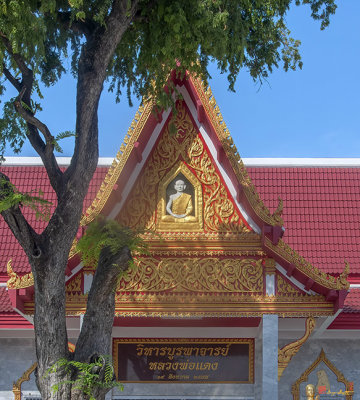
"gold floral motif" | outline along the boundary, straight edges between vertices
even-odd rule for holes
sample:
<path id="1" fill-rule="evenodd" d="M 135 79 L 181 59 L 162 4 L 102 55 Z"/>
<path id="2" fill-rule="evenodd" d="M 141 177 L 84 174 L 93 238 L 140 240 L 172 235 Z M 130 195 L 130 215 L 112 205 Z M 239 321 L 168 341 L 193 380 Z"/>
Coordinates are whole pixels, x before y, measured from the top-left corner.
<path id="1" fill-rule="evenodd" d="M 265 246 L 270 249 L 275 253 L 284 258 L 296 266 L 298 270 L 302 271 L 305 275 L 321 285 L 329 289 L 333 289 L 338 290 L 348 289 L 350 285 L 346 279 L 348 271 L 348 267 L 346 265 L 344 272 L 337 278 L 318 269 L 311 264 L 307 261 L 288 245 L 282 240 L 279 240 L 278 244 L 274 245 L 268 238 L 265 238 Z"/>
<path id="2" fill-rule="evenodd" d="M 9 281 L 8 279 L 7 284 L 8 289 L 18 289 L 30 287 L 34 285 L 34 280 L 33 276 L 31 272 L 22 276 L 20 276 L 15 272 L 13 270 L 11 265 L 12 259 L 10 259 L 7 264 L 7 273 L 9 277 Z"/>
<path id="3" fill-rule="evenodd" d="M 279 274 L 277 274 L 277 294 L 288 294 L 299 293 L 301 289 L 297 289 L 293 286 L 285 279 Z"/>
<path id="4" fill-rule="evenodd" d="M 278 225 L 282 226 L 283 222 L 280 210 L 272 215 L 268 208 L 264 205 L 253 184 L 242 161 L 219 109 L 211 90 L 210 87 L 205 88 L 204 83 L 201 79 L 190 76 L 190 80 L 194 86 L 198 94 L 208 116 L 213 126 L 238 179 L 242 186 L 245 194 L 248 200 L 257 214 L 267 223 L 271 225 Z"/>
<path id="5" fill-rule="evenodd" d="M 78 241 L 76 237 L 73 241 L 69 254 L 69 259 L 73 257 L 74 255 L 78 253 L 77 246 Z"/>
<path id="6" fill-rule="evenodd" d="M 337 381 L 342 383 L 345 385 L 346 395 L 346 400 L 352 400 L 353 396 L 353 382 L 348 381 L 340 371 L 330 361 L 326 356 L 324 351 L 322 348 L 318 357 L 304 372 L 300 377 L 292 386 L 292 390 L 293 400 L 301 400 L 300 393 L 300 384 L 307 381 L 309 376 L 311 372 L 315 370 L 320 363 L 324 363 L 337 377 Z"/>
<path id="7" fill-rule="evenodd" d="M 106 175 L 95 198 L 80 221 L 80 226 L 86 226 L 100 213 L 111 193 L 133 148 L 146 122 L 151 114 L 154 104 L 154 100 L 148 100 L 145 104 L 140 106 L 128 130 L 120 149 Z"/>
<path id="8" fill-rule="evenodd" d="M 82 291 L 81 287 L 82 279 L 82 274 L 78 272 L 77 276 L 76 276 L 70 280 L 71 281 L 66 284 L 66 293 L 67 295 L 71 293 L 81 293 Z"/>
<path id="9" fill-rule="evenodd" d="M 181 162 L 187 164 L 191 172 L 202 185 L 204 230 L 212 232 L 234 232 L 239 233 L 251 231 L 244 223 L 229 197 L 227 192 L 190 118 L 183 102 L 179 102 L 177 106 L 178 111 L 175 123 L 177 131 L 177 135 L 171 135 L 167 127 L 150 157 L 129 198 L 118 217 L 119 222 L 127 226 L 136 227 L 145 225 L 148 229 L 156 229 L 157 194 L 159 185 L 168 175 L 169 171 Z M 184 230 L 193 230 L 190 225 L 184 224 Z"/>
<path id="10" fill-rule="evenodd" d="M 306 326 L 304 335 L 296 341 L 290 343 L 278 350 L 278 380 L 280 380 L 283 372 L 293 357 L 299 350 L 309 337 L 315 327 L 315 321 L 313 317 L 308 317 L 306 321 Z"/>
<path id="11" fill-rule="evenodd" d="M 171 290 L 207 293 L 240 292 L 261 292 L 263 288 L 262 259 L 240 259 L 192 258 L 188 259 L 184 258 L 171 258 L 159 260 L 154 258 L 146 257 L 136 259 L 136 266 L 124 277 L 119 281 L 118 290 L 125 292 L 135 291 L 136 292 L 162 292 Z"/>

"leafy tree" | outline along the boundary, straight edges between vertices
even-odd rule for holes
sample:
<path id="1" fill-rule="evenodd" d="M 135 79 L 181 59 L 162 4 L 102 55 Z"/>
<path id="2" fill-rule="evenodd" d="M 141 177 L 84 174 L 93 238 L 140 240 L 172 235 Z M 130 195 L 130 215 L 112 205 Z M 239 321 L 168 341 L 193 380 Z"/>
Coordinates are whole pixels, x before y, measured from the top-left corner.
<path id="1" fill-rule="evenodd" d="M 132 96 L 157 95 L 160 108 L 169 105 L 172 99 L 162 90 L 171 70 L 177 68 L 181 74 L 186 70 L 209 79 L 206 67 L 210 61 L 215 60 L 220 71 L 226 73 L 232 91 L 240 69 L 245 67 L 254 80 L 262 80 L 281 64 L 286 70 L 301 67 L 298 41 L 292 38 L 284 20 L 291 3 L 309 5 L 313 19 L 320 20 L 322 29 L 329 24 L 329 18 L 336 10 L 335 0 L 210 0 L 0 0 L 0 94 L 5 97 L 5 85 L 12 85 L 18 93 L 15 98 L 3 98 L 3 116 L 0 120 L 0 154 L 4 153 L 6 143 L 15 151 L 20 151 L 25 139 L 29 141 L 41 158 L 57 198 L 57 204 L 43 232 L 39 234 L 31 227 L 22 214 L 21 202 L 6 200 L 12 191 L 5 176 L 0 173 L 0 198 L 10 206 L 1 209 L 1 214 L 24 250 L 29 260 L 35 280 L 35 336 L 38 371 L 38 385 L 43 399 L 86 399 L 88 395 L 70 384 L 60 385 L 65 373 L 61 368 L 46 375 L 46 371 L 60 360 L 88 363 L 94 362 L 94 355 L 109 354 L 114 310 L 114 287 L 119 269 L 125 270 L 131 257 L 128 245 L 115 249 L 104 246 L 93 282 L 79 339 L 73 356 L 68 352 L 65 319 L 65 270 L 70 249 L 78 228 L 84 199 L 98 160 L 98 104 L 105 80 L 118 100 L 125 89 L 129 102 Z M 41 106 L 41 85 L 50 86 L 58 82 L 68 68 L 77 80 L 75 142 L 71 164 L 64 172 L 59 168 L 54 153 L 58 148 L 57 140 L 69 133 L 64 133 L 57 137 L 36 115 Z M 92 396 L 101 400 L 107 389 L 96 387 Z M 53 384 L 60 388 L 54 395 L 50 390 Z M 71 58 L 70 67 L 64 60 Z"/>

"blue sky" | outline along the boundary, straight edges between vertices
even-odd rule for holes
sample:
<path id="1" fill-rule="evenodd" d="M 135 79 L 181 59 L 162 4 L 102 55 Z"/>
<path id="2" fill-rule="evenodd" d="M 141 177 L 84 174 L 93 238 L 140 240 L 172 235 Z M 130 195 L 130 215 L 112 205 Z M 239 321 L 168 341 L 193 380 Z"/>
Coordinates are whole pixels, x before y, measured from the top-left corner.
<path id="1" fill-rule="evenodd" d="M 262 86 L 253 82 L 245 71 L 241 72 L 236 87 L 236 93 L 228 92 L 226 77 L 219 74 L 213 64 L 210 70 L 213 78 L 210 84 L 230 132 L 242 157 L 360 157 L 360 26 L 358 19 L 360 12 L 360 0 L 338 0 L 338 9 L 328 28 L 322 32 L 318 22 L 311 19 L 308 6 L 293 7 L 287 18 L 288 24 L 293 36 L 302 41 L 301 52 L 304 65 L 302 70 L 286 72 L 277 69 Z M 139 104 L 136 100 L 133 108 L 129 108 L 125 97 L 120 104 L 116 104 L 112 95 L 104 91 L 99 109 L 100 157 L 113 157 L 118 150 Z M 65 130 L 73 130 L 75 119 L 75 84 L 70 77 L 66 77 L 56 86 L 46 91 L 41 118 L 47 124 L 54 135 Z M 64 140 L 61 144 L 64 150 L 63 156 L 71 156 L 71 141 Z M 36 156 L 35 152 L 27 144 L 22 151 L 22 156 Z M 8 150 L 7 155 L 13 155 Z"/>

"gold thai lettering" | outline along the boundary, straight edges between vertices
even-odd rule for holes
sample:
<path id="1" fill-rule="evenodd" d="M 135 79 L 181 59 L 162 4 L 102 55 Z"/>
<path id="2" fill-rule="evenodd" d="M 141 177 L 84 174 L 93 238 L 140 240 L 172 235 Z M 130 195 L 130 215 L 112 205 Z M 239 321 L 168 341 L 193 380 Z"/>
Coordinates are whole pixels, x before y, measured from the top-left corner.
<path id="1" fill-rule="evenodd" d="M 180 365 L 180 370 L 184 370 L 188 369 L 188 364 L 189 360 L 186 361 L 188 362 L 181 362 Z"/>
<path id="2" fill-rule="evenodd" d="M 218 362 L 215 362 L 211 364 L 211 368 L 213 371 L 217 370 L 218 366 Z"/>
<path id="3" fill-rule="evenodd" d="M 176 355 L 178 356 L 182 355 L 182 350 L 183 348 L 182 347 L 178 347 L 177 349 L 176 347 Z"/>
<path id="4" fill-rule="evenodd" d="M 199 352 L 200 354 L 200 356 L 206 356 L 207 350 L 209 349 L 205 348 L 201 348 Z"/>
<path id="5" fill-rule="evenodd" d="M 160 356 L 165 356 L 167 351 L 167 347 L 161 347 L 160 350 Z"/>
<path id="6" fill-rule="evenodd" d="M 195 362 L 190 362 L 189 365 L 189 370 L 194 370 L 195 368 Z"/>
<path id="7" fill-rule="evenodd" d="M 171 362 L 167 362 L 166 365 L 166 370 L 170 370 L 172 366 L 172 363 Z"/>
<path id="8" fill-rule="evenodd" d="M 174 370 L 178 370 L 179 366 L 179 364 L 180 363 L 176 362 L 172 364 L 172 369 Z"/>
<path id="9" fill-rule="evenodd" d="M 157 368 L 157 364 L 159 363 L 155 362 L 150 362 L 149 365 L 149 369 L 152 370 L 156 370 Z"/>
<path id="10" fill-rule="evenodd" d="M 158 368 L 156 369 L 160 370 L 164 370 L 165 366 L 165 363 L 161 362 L 158 363 Z"/>
<path id="11" fill-rule="evenodd" d="M 140 356 L 143 354 L 144 346 L 142 344 L 138 344 L 136 348 L 137 352 L 137 355 Z"/>
<path id="12" fill-rule="evenodd" d="M 183 348 L 183 352 L 185 356 L 191 356 L 192 354 L 193 348 L 189 347 L 185 348 Z"/>
<path id="13" fill-rule="evenodd" d="M 167 349 L 167 353 L 168 359 L 173 360 L 175 354 L 176 348 L 172 348 L 168 347 Z"/>
<path id="14" fill-rule="evenodd" d="M 221 353 L 222 356 L 226 357 L 228 354 L 230 346 L 230 344 L 227 344 L 225 348 L 222 348 Z"/>
<path id="15" fill-rule="evenodd" d="M 216 350 L 214 352 L 214 356 L 219 356 L 221 352 L 222 347 L 221 349 L 221 347 L 217 347 L 213 350 Z"/>
<path id="16" fill-rule="evenodd" d="M 151 356 L 153 351 L 153 348 L 149 347 L 145 347 L 143 352 L 144 356 Z"/>

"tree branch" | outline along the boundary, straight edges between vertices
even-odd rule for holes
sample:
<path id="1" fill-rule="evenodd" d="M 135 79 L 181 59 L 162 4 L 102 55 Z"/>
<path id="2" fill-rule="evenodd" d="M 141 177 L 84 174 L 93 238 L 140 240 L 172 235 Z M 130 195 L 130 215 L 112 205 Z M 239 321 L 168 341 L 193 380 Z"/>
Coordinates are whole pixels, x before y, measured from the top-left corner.
<path id="1" fill-rule="evenodd" d="M 41 248 L 38 243 L 39 236 L 30 225 L 22 213 L 19 205 L 15 205 L 1 212 L 1 214 L 14 235 L 28 256 L 34 258 L 39 258 L 42 253 Z M 9 178 L 0 171 L 0 201 L 6 197 L 6 193 L 10 193 L 12 189 Z"/>
<path id="2" fill-rule="evenodd" d="M 86 20 L 87 21 L 75 20 L 71 20 L 71 13 L 69 12 L 58 12 L 57 15 L 57 21 L 62 25 L 64 29 L 68 29 L 74 32 L 75 33 L 83 35 L 87 37 L 98 27 L 100 27 L 94 21 L 90 21 Z"/>
<path id="3" fill-rule="evenodd" d="M 4 74 L 7 79 L 14 87 L 14 88 L 20 92 L 21 88 L 21 84 L 20 81 L 13 76 L 10 71 L 6 68 L 5 63 L 3 63 L 3 70 Z"/>
<path id="4" fill-rule="evenodd" d="M 70 166 L 65 173 L 73 185 L 80 186 L 87 185 L 87 181 L 84 177 L 84 170 L 89 171 L 89 175 L 88 179 L 90 179 L 96 167 L 98 156 L 98 126 L 97 112 L 98 104 L 103 87 L 103 83 L 106 78 L 106 72 L 110 61 L 124 33 L 130 25 L 138 7 L 138 0 L 133 1 L 129 10 L 127 7 L 128 2 L 125 0 L 113 0 L 111 12 L 105 21 L 105 28 L 102 26 L 95 30 L 87 40 L 82 49 L 79 62 L 76 111 L 77 118 L 76 125 L 76 136 L 74 152 Z"/>
<path id="5" fill-rule="evenodd" d="M 27 67 L 26 63 L 21 55 L 14 52 L 10 42 L 4 34 L 0 30 L 0 36 L 9 54 L 15 61 L 22 75 L 22 81 L 20 82 L 14 78 L 10 72 L 5 67 L 4 73 L 7 78 L 19 92 L 19 94 L 14 105 L 16 110 L 26 122 L 29 133 L 28 137 L 31 144 L 41 158 L 49 177 L 50 183 L 59 198 L 63 185 L 63 174 L 58 165 L 54 153 L 54 139 L 46 125 L 36 118 L 33 113 L 24 109 L 22 102 L 31 110 L 31 96 L 33 84 L 33 71 Z M 45 136 L 45 143 L 40 136 L 39 131 Z"/>
<path id="6" fill-rule="evenodd" d="M 21 90 L 14 103 L 15 109 L 27 123 L 32 125 L 36 127 L 44 136 L 46 143 L 46 147 L 50 146 L 52 152 L 53 151 L 54 145 L 54 138 L 51 134 L 47 126 L 38 119 L 29 111 L 24 109 L 22 103 L 22 99 L 26 89 L 25 85 Z"/>

